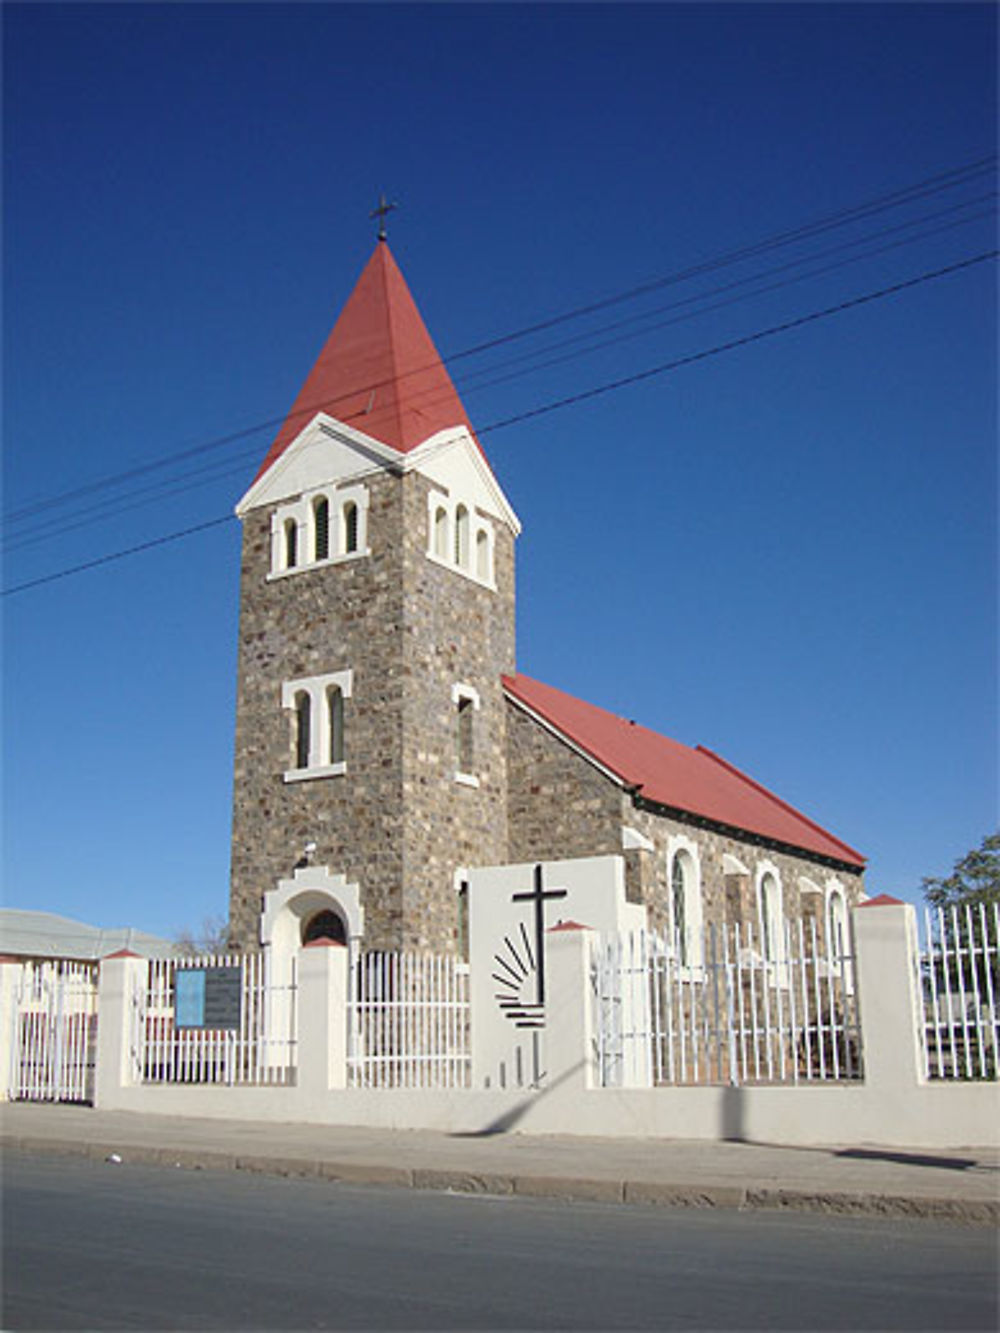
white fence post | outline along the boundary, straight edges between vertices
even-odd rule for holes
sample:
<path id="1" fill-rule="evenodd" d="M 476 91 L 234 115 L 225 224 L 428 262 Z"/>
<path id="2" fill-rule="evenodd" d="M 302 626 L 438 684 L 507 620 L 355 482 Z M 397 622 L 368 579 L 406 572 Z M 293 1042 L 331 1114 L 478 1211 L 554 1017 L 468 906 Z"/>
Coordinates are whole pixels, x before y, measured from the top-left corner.
<path id="1" fill-rule="evenodd" d="M 865 1083 L 885 1089 L 911 1090 L 927 1081 L 922 1042 L 924 1015 L 919 973 L 919 958 L 914 907 L 884 894 L 852 910 L 856 947 L 856 963 Z"/>
<path id="2" fill-rule="evenodd" d="M 137 986 L 145 986 L 149 961 L 128 950 L 122 950 L 101 960 L 98 985 L 98 1013 L 94 1091 L 94 1107 L 112 1108 L 116 1103 L 118 1090 L 134 1082 L 132 1052 L 132 997 Z"/>
<path id="3" fill-rule="evenodd" d="M 3 955 L 0 959 L 0 1102 L 9 1100 L 12 1087 L 15 1081 L 13 1063 L 16 1044 L 16 1026 L 18 1022 L 18 994 L 22 965 L 20 960 Z"/>
<path id="4" fill-rule="evenodd" d="M 331 940 L 318 939 L 304 946 L 298 957 L 298 1032 L 297 1045 L 298 1067 L 297 1086 L 312 1093 L 322 1093 L 347 1087 L 348 948 Z"/>
<path id="5" fill-rule="evenodd" d="M 589 927 L 567 922 L 546 931 L 546 1027 L 545 1034 L 546 1088 L 570 1080 L 582 1088 L 599 1087 L 599 1072 L 597 1068 L 594 1004 L 590 974 L 592 941 L 596 938 Z"/>

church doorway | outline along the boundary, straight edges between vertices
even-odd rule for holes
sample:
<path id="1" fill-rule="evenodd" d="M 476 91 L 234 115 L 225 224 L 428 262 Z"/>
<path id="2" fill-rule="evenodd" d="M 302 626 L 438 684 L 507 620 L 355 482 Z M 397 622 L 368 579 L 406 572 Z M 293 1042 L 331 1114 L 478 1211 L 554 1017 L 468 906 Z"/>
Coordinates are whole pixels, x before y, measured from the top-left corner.
<path id="1" fill-rule="evenodd" d="M 347 945 L 347 934 L 344 922 L 339 914 L 329 909 L 324 909 L 315 913 L 302 924 L 301 941 L 304 946 L 316 940 L 330 940 L 343 945 Z"/>

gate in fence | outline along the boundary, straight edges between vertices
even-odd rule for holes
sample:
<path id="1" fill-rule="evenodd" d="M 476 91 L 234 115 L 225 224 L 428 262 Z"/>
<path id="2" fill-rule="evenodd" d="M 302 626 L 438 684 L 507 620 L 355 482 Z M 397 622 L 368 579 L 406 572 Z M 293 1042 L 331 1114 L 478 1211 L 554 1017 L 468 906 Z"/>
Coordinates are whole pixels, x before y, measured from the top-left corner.
<path id="1" fill-rule="evenodd" d="M 10 1035 L 11 1065 L 8 1074 L 8 1092 L 11 1099 L 68 1102 L 89 1102 L 93 1100 L 96 1057 L 98 963 L 59 960 L 22 963 L 9 1019 L 13 1027 Z"/>
<path id="2" fill-rule="evenodd" d="M 145 976 L 140 973 L 131 1002 L 131 1043 L 133 1075 L 137 1082 L 154 1083 L 289 1086 L 294 1082 L 296 1066 L 296 1008 L 297 992 L 294 963 L 288 984 L 274 984 L 268 974 L 268 959 L 261 954 L 150 960 Z"/>
<path id="3" fill-rule="evenodd" d="M 597 1056 L 602 1087 L 674 1084 L 797 1083 L 801 1081 L 855 1079 L 862 1077 L 861 1041 L 854 982 L 854 958 L 847 952 L 832 953 L 819 947 L 814 922 L 786 923 L 780 948 L 749 925 L 707 926 L 697 941 L 686 940 L 683 953 L 678 941 L 643 933 L 604 938 L 595 947 L 591 971 L 596 1006 Z"/>
<path id="4" fill-rule="evenodd" d="M 923 1040 L 926 1074 L 931 1079 L 997 1080 L 1000 1051 L 1000 905 L 980 903 L 957 908 L 925 910 L 923 921 L 925 946 L 920 958 L 924 1006 Z"/>
<path id="5" fill-rule="evenodd" d="M 470 1086 L 471 1066 L 468 965 L 449 956 L 372 952 L 361 955 L 350 969 L 348 1008 L 348 1080 L 351 1087 L 394 1088 L 458 1088 Z"/>

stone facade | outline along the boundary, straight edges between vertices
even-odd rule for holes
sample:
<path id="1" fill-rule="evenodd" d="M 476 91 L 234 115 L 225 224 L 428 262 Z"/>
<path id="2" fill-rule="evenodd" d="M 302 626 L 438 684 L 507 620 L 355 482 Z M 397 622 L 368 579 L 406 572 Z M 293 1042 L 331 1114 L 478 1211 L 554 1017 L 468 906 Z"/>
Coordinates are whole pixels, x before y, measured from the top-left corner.
<path id="1" fill-rule="evenodd" d="M 270 579 L 270 507 L 253 510 L 245 516 L 239 641 L 230 932 L 235 947 L 257 948 L 262 895 L 291 873 L 308 842 L 315 842 L 312 863 L 329 866 L 360 887 L 368 947 L 453 948 L 457 929 L 456 868 L 506 858 L 506 756 L 501 675 L 514 666 L 513 535 L 494 520 L 496 592 L 428 558 L 428 483 L 418 472 L 369 474 L 368 554 Z M 281 704 L 283 682 L 338 671 L 352 672 L 352 691 L 344 706 L 344 774 L 289 782 L 283 775 L 294 767 L 293 714 Z M 452 686 L 467 685 L 479 695 L 472 726 L 478 787 L 456 782 L 455 713 Z"/>

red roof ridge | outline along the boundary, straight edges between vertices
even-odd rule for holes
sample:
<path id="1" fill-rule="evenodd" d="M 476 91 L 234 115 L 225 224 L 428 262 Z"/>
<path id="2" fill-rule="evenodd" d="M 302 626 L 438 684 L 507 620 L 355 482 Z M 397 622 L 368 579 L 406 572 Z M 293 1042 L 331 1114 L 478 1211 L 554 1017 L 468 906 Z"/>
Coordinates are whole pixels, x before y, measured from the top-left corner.
<path id="1" fill-rule="evenodd" d="M 757 792 L 808 826 L 814 831 L 838 845 L 851 857 L 864 862 L 865 858 L 855 849 L 838 838 L 798 809 L 775 794 L 730 762 L 707 747 L 699 744 L 694 749 L 720 765 L 733 775 L 749 785 Z"/>

